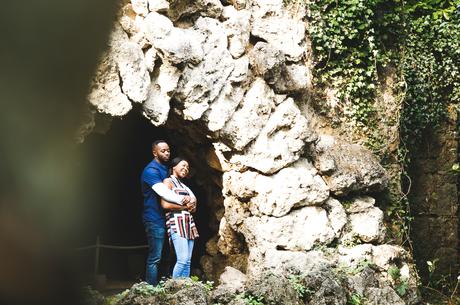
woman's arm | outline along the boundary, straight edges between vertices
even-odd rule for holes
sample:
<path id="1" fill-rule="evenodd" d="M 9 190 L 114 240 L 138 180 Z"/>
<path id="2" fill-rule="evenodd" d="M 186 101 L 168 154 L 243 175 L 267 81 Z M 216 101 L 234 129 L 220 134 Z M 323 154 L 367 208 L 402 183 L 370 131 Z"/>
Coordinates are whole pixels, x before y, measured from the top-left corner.
<path id="1" fill-rule="evenodd" d="M 161 197 L 160 199 L 160 203 L 163 209 L 169 210 L 172 211 L 177 211 L 186 210 L 187 208 L 187 206 L 173 203 L 167 201 Z M 163 181 L 163 182 L 170 190 L 174 187 L 170 178 L 168 178 Z"/>

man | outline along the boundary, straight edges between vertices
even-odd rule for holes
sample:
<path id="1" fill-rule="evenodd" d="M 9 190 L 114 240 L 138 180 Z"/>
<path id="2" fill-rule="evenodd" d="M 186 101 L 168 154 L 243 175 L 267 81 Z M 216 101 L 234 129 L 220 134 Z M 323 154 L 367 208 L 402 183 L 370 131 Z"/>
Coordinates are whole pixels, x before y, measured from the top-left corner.
<path id="1" fill-rule="evenodd" d="M 196 198 L 186 196 L 178 195 L 163 184 L 163 180 L 169 176 L 168 166 L 167 166 L 170 156 L 170 149 L 168 144 L 162 140 L 158 140 L 152 143 L 152 151 L 154 158 L 144 169 L 141 177 L 142 191 L 144 198 L 144 203 L 143 220 L 147 236 L 149 248 L 146 271 L 146 281 L 150 284 L 155 286 L 158 282 L 158 273 L 162 250 L 166 234 L 165 216 L 158 197 L 159 195 L 165 200 L 174 203 L 193 207 L 196 202 Z M 178 204 L 177 209 L 182 209 Z"/>

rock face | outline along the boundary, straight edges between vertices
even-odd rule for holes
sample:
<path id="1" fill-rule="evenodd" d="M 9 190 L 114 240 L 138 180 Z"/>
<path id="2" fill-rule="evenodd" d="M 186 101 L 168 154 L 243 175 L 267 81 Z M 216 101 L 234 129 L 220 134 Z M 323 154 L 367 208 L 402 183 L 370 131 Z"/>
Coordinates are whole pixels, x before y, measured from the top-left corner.
<path id="1" fill-rule="evenodd" d="M 307 50 L 305 11 L 299 11 L 295 14 L 288 10 L 282 0 L 226 1 L 209 0 L 133 1 L 124 7 L 108 48 L 95 75 L 88 99 L 97 111 L 114 116 L 123 116 L 137 103 L 141 103 L 143 115 L 155 126 L 165 125 L 183 128 L 192 142 L 196 134 L 212 141 L 215 147 L 207 163 L 222 176 L 222 181 L 212 180 L 223 192 L 211 198 L 215 235 L 206 242 L 206 254 L 200 259 L 204 271 L 216 280 L 222 271 L 222 288 L 215 293 L 215 301 L 237 305 L 242 300 L 233 298 L 235 293 L 246 292 L 278 304 L 296 304 L 308 300 L 309 304 L 346 304 L 351 290 L 377 304 L 380 297 L 395 305 L 402 300 L 394 291 L 395 284 L 387 274 L 388 268 L 410 268 L 410 259 L 400 247 L 386 245 L 383 212 L 375 199 L 366 195 L 384 190 L 388 183 L 386 172 L 372 153 L 363 147 L 319 130 L 315 124 L 314 113 L 307 116 L 301 110 L 312 89 L 312 77 Z M 314 291 L 301 299 L 291 288 L 286 288 L 283 301 L 269 289 L 287 287 L 289 274 L 302 275 L 302 285 Z M 346 271 L 340 279 L 335 272 L 343 263 L 359 271 Z M 411 270 L 407 275 L 410 291 L 415 291 L 417 285 Z M 225 269 L 226 264 L 247 273 L 248 278 L 231 269 Z M 270 276 L 267 271 L 286 277 L 278 280 Z M 364 274 L 363 269 L 370 261 L 373 267 Z M 266 282 L 259 284 L 254 279 L 260 277 Z M 416 298 L 404 302 L 413 304 Z"/>
<path id="2" fill-rule="evenodd" d="M 374 191 L 379 191 L 386 187 L 388 179 L 383 168 L 377 161 L 371 152 L 358 145 L 348 143 L 328 135 L 321 135 L 314 144 L 312 150 L 315 161 L 315 165 L 325 178 L 326 182 L 330 186 L 331 192 L 338 196 L 346 195 L 350 193 Z"/>

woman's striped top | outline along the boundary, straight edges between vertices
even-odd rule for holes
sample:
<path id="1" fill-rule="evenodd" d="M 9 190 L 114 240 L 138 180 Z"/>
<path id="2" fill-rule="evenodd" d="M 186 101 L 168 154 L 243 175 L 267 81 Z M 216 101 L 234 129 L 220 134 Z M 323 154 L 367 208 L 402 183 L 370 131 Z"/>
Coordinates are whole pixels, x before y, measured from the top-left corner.
<path id="1" fill-rule="evenodd" d="M 166 223 L 168 231 L 169 238 L 171 234 L 171 230 L 178 234 L 182 237 L 189 239 L 194 239 L 199 237 L 198 231 L 195 224 L 193 217 L 190 212 L 185 210 L 181 211 L 168 211 L 166 214 Z M 180 195 L 190 195 L 187 187 L 178 179 L 174 176 L 170 175 L 173 185 L 173 191 Z"/>

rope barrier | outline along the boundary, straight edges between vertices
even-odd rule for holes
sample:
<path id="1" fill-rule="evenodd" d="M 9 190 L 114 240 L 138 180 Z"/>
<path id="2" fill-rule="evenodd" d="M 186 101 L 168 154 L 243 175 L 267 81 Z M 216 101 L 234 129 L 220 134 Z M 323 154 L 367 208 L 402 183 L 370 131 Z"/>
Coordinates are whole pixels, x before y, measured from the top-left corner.
<path id="1" fill-rule="evenodd" d="M 86 246 L 84 247 L 80 247 L 75 250 L 79 251 L 84 250 L 95 249 L 94 262 L 94 275 L 97 276 L 99 269 L 100 258 L 101 254 L 100 253 L 100 249 L 111 249 L 122 250 L 143 249 L 148 248 L 148 245 L 125 246 L 121 246 L 102 244 L 100 242 L 100 238 L 101 237 L 97 236 L 95 245 Z"/>

